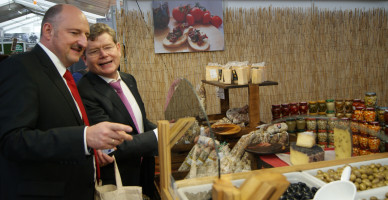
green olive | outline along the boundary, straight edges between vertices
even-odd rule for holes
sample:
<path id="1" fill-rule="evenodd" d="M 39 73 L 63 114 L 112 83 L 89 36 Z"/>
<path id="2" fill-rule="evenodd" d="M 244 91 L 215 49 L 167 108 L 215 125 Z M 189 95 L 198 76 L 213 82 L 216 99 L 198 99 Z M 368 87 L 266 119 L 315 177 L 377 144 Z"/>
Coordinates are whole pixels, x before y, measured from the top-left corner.
<path id="1" fill-rule="evenodd" d="M 350 181 L 354 182 L 356 179 L 356 175 L 355 174 L 351 174 L 350 177 Z"/>
<path id="2" fill-rule="evenodd" d="M 378 200 L 378 198 L 374 196 L 370 197 L 370 200 Z"/>
<path id="3" fill-rule="evenodd" d="M 366 186 L 364 183 L 360 183 L 360 189 L 361 191 L 366 190 L 367 187 Z"/>

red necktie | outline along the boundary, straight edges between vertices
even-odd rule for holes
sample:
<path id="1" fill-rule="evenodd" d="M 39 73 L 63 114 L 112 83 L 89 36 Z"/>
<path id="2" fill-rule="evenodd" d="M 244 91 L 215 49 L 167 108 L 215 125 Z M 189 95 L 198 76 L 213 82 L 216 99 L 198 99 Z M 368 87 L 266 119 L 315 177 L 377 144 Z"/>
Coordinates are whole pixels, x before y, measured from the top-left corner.
<path id="1" fill-rule="evenodd" d="M 64 77 L 71 92 L 73 97 L 75 100 L 79 108 L 85 125 L 89 127 L 89 123 L 85 109 L 80 96 L 75 82 L 72 75 L 69 70 L 66 70 L 66 71 L 63 77 Z M 93 149 L 96 162 L 97 180 L 97 182 L 100 178 L 100 170 L 98 162 L 97 153 L 95 149 Z"/>

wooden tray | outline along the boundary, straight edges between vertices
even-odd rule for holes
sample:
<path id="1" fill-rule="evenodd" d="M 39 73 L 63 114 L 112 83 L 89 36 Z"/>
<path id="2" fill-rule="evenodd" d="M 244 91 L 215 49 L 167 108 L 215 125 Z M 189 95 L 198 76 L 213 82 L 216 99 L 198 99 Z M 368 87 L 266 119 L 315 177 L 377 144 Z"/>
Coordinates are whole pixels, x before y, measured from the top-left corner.
<path id="1" fill-rule="evenodd" d="M 238 133 L 241 131 L 241 127 L 237 125 L 233 124 L 216 124 L 218 125 L 213 125 L 211 126 L 212 130 L 215 134 L 222 135 L 230 135 Z"/>

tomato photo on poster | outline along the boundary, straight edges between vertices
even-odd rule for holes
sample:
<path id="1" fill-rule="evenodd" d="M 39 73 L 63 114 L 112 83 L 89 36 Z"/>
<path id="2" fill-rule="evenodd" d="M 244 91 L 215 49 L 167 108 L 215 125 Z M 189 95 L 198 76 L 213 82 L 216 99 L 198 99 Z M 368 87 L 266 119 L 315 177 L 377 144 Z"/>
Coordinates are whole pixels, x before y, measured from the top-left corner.
<path id="1" fill-rule="evenodd" d="M 166 53 L 189 52 L 212 51 L 219 51 L 224 50 L 224 32 L 223 11 L 222 0 L 216 0 L 176 1 L 162 1 L 154 0 L 152 4 L 154 27 L 154 43 L 155 53 Z"/>

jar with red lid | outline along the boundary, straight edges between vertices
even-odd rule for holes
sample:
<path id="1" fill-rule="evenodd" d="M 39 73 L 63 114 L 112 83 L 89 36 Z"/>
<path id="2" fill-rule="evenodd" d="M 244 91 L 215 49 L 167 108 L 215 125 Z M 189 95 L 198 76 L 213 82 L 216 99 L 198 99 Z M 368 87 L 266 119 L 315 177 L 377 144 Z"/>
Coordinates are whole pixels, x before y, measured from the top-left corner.
<path id="1" fill-rule="evenodd" d="M 352 140 L 353 146 L 356 145 L 358 146 L 359 144 L 359 138 L 360 136 L 358 132 L 352 132 Z"/>
<path id="2" fill-rule="evenodd" d="M 380 140 L 378 137 L 374 136 L 370 136 L 368 139 L 368 143 L 370 151 L 370 152 L 374 153 L 378 153 L 379 152 Z"/>
<path id="3" fill-rule="evenodd" d="M 352 154 L 352 156 L 359 156 L 360 154 L 360 149 L 358 145 L 354 146 L 356 145 L 353 145 Z"/>
<path id="4" fill-rule="evenodd" d="M 326 130 L 318 130 L 318 145 L 322 147 L 322 148 L 326 148 L 327 147 L 328 135 Z"/>
<path id="5" fill-rule="evenodd" d="M 364 149 L 368 148 L 369 141 L 369 137 L 366 135 L 360 135 L 359 138 L 359 143 L 360 149 Z"/>
<path id="6" fill-rule="evenodd" d="M 309 101 L 309 106 L 308 104 L 309 110 L 309 115 L 318 115 L 318 105 L 316 101 Z"/>
<path id="7" fill-rule="evenodd" d="M 340 113 L 344 112 L 344 101 L 341 99 L 336 99 L 335 102 L 336 113 Z"/>
<path id="8" fill-rule="evenodd" d="M 290 107 L 288 103 L 284 103 L 282 104 L 281 105 L 281 109 L 282 117 L 286 117 L 289 116 L 290 112 Z"/>
<path id="9" fill-rule="evenodd" d="M 364 100 L 361 100 L 359 106 L 364 108 L 362 109 L 365 110 L 366 106 Z"/>
<path id="10" fill-rule="evenodd" d="M 299 110 L 298 103 L 290 103 L 290 115 L 299 115 Z"/>
<path id="11" fill-rule="evenodd" d="M 371 136 L 377 136 L 380 131 L 381 128 L 378 122 L 376 121 L 372 121 L 374 122 L 369 122 L 368 125 L 368 134 Z"/>
<path id="12" fill-rule="evenodd" d="M 353 99 L 352 107 L 354 112 L 356 109 L 356 107 L 360 106 L 361 100 L 362 99 Z"/>
<path id="13" fill-rule="evenodd" d="M 318 100 L 318 114 L 321 115 L 325 115 L 327 110 L 326 103 L 326 101 L 324 100 Z"/>
<path id="14" fill-rule="evenodd" d="M 359 132 L 362 137 L 363 135 L 367 137 L 368 135 L 368 131 L 367 133 L 368 129 L 368 124 L 369 126 L 368 122 L 364 121 L 366 120 L 362 120 L 358 122 Z"/>
<path id="15" fill-rule="evenodd" d="M 355 133 L 359 133 L 359 126 L 358 122 L 359 123 L 357 119 L 355 118 L 354 117 L 351 121 L 350 125 L 351 129 L 352 132 Z"/>
<path id="16" fill-rule="evenodd" d="M 360 120 L 364 120 L 363 115 L 363 107 L 359 106 L 357 106 L 355 111 L 354 112 L 354 118 L 355 118 L 360 121 Z"/>
<path id="17" fill-rule="evenodd" d="M 360 147 L 360 156 L 367 155 L 371 154 L 370 153 L 369 149 L 361 149 Z"/>
<path id="18" fill-rule="evenodd" d="M 365 121 L 370 122 L 375 121 L 376 117 L 376 113 L 374 108 L 370 107 L 367 107 L 365 111 L 363 112 L 363 116 L 364 120 L 367 120 Z"/>
<path id="19" fill-rule="evenodd" d="M 307 115 L 308 113 L 308 108 L 309 110 L 308 105 L 308 103 L 306 102 L 300 102 L 299 105 L 299 109 L 298 107 L 299 111 L 299 114 L 302 115 Z"/>
<path id="20" fill-rule="evenodd" d="M 327 130 L 334 130 L 334 129 L 338 124 L 338 120 L 339 122 L 338 118 L 334 117 L 330 117 L 329 119 L 328 117 L 327 124 Z"/>
<path id="21" fill-rule="evenodd" d="M 271 108 L 272 115 L 272 119 L 275 120 L 281 118 L 281 109 L 280 105 L 276 104 L 274 105 L 272 105 L 272 110 Z"/>

